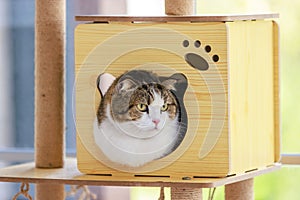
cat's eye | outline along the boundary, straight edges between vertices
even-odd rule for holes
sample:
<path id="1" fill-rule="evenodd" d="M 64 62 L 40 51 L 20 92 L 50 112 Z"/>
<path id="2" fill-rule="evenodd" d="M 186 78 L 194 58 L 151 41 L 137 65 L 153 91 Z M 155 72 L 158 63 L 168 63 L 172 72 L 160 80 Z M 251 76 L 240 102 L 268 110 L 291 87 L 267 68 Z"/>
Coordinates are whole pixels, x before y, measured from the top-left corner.
<path id="1" fill-rule="evenodd" d="M 164 104 L 161 108 L 161 111 L 167 111 L 168 109 L 168 104 Z"/>
<path id="2" fill-rule="evenodd" d="M 137 106 L 136 106 L 138 110 L 142 112 L 146 112 L 148 107 L 146 106 L 148 105 L 142 104 L 137 104 Z"/>

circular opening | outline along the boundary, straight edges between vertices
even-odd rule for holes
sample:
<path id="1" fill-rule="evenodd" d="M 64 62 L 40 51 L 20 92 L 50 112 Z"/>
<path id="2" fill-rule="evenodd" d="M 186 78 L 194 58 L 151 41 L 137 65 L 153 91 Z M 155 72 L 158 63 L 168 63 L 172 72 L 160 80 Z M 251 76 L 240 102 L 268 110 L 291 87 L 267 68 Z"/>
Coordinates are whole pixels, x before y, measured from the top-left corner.
<path id="1" fill-rule="evenodd" d="M 198 48 L 201 46 L 201 42 L 198 40 L 197 39 L 194 43 L 194 45 L 197 49 Z"/>
<path id="2" fill-rule="evenodd" d="M 217 55 L 213 55 L 213 57 L 212 58 L 214 62 L 218 62 L 219 60 L 219 56 Z"/>
<path id="3" fill-rule="evenodd" d="M 108 158 L 113 162 L 131 167 L 138 167 L 171 154 L 181 143 L 187 131 L 187 115 L 183 101 L 184 95 L 188 85 L 188 81 L 185 75 L 181 73 L 176 73 L 169 76 L 161 76 L 150 71 L 134 69 L 124 73 L 118 79 L 114 86 L 115 87 L 111 97 L 104 96 L 100 105 L 97 116 L 98 120 L 98 126 L 95 126 L 94 135 L 97 145 Z M 113 119 L 113 121 L 103 120 L 103 115 Z M 103 107 L 107 101 L 112 101 L 105 108 Z M 110 112 L 106 113 L 109 108 Z"/>
<path id="4" fill-rule="evenodd" d="M 189 45 L 189 41 L 188 40 L 184 40 L 183 42 L 183 46 L 186 47 L 190 46 Z"/>
<path id="5" fill-rule="evenodd" d="M 207 53 L 211 52 L 211 48 L 208 44 L 206 47 L 205 45 L 205 50 Z"/>

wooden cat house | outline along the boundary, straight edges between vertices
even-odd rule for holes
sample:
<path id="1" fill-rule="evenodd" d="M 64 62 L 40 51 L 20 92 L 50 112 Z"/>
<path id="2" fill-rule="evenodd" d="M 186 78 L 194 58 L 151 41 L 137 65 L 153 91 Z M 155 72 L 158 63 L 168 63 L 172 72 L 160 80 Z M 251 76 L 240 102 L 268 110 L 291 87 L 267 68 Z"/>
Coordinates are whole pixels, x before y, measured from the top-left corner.
<path id="1" fill-rule="evenodd" d="M 117 177 L 168 177 L 172 178 L 223 177 L 266 167 L 279 161 L 280 153 L 279 119 L 278 44 L 278 25 L 271 19 L 277 15 L 242 15 L 240 16 L 196 16 L 186 17 L 182 16 L 148 17 L 82 16 L 76 18 L 80 21 L 90 21 L 94 23 L 86 23 L 78 25 L 75 31 L 75 66 L 76 76 L 74 94 L 74 103 L 77 134 L 77 148 L 78 168 L 83 173 Z M 95 123 L 99 124 L 99 106 L 104 97 L 98 90 L 100 82 L 99 77 L 104 74 L 115 77 L 111 82 L 118 80 L 114 88 L 110 89 L 112 82 L 106 87 L 105 92 L 113 98 L 113 92 L 118 90 L 118 83 L 131 72 L 143 72 L 152 73 L 159 78 L 154 83 L 160 84 L 176 97 L 181 93 L 177 100 L 177 107 L 181 117 L 179 122 L 184 124 L 185 128 L 181 129 L 182 137 L 173 149 L 164 155 L 138 165 L 130 165 L 131 159 L 142 159 L 147 156 L 147 150 L 130 154 L 130 149 L 136 145 L 129 143 L 128 148 L 110 143 L 115 136 L 106 135 L 107 131 L 102 131 L 105 137 L 96 142 Z M 165 80 L 175 74 L 182 74 L 186 79 L 184 91 L 164 85 Z M 104 148 L 111 150 L 115 148 L 120 152 L 120 160 L 124 160 L 125 164 L 113 159 Z M 132 79 L 133 82 L 143 76 L 141 73 Z M 111 146 L 101 147 L 102 142 L 108 142 Z M 144 142 L 148 138 L 140 138 L 140 146 Z M 137 108 L 143 109 L 144 104 Z M 108 115 L 114 111 L 107 111 Z M 135 88 L 144 87 L 140 85 Z"/>

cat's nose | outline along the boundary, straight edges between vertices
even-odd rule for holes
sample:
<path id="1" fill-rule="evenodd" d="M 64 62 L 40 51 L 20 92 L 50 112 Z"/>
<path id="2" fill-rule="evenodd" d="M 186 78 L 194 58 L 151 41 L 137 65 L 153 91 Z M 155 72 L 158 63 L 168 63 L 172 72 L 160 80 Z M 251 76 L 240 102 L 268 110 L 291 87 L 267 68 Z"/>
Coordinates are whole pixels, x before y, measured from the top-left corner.
<path id="1" fill-rule="evenodd" d="M 152 122 L 157 126 L 159 124 L 160 120 L 158 119 L 153 119 Z"/>

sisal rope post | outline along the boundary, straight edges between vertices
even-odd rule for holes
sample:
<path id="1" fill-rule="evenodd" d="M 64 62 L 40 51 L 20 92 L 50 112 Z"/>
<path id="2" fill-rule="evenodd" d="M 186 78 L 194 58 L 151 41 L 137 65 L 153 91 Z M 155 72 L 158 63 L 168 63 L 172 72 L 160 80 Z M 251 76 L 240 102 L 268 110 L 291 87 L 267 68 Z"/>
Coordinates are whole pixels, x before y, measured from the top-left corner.
<path id="1" fill-rule="evenodd" d="M 202 200 L 202 188 L 195 188 L 177 187 L 172 187 L 171 190 L 171 199 L 174 200 Z"/>
<path id="2" fill-rule="evenodd" d="M 194 8 L 195 3 L 195 0 L 165 0 L 165 14 L 170 15 L 194 15 L 195 7 Z M 202 198 L 202 189 L 200 188 L 187 188 L 183 186 L 184 187 L 171 187 L 171 199 L 174 200 L 201 200 Z"/>
<path id="3" fill-rule="evenodd" d="M 65 29 L 65 0 L 56 0 L 46 1 L 36 0 L 35 33 L 35 159 L 36 167 L 41 168 L 58 168 L 63 167 L 64 139 L 64 73 Z"/>
<path id="4" fill-rule="evenodd" d="M 254 178 L 238 182 L 231 184 L 226 185 L 225 188 L 225 200 L 233 200 L 231 199 L 238 200 L 253 200 L 254 198 L 254 183 L 253 179 Z"/>
<path id="5" fill-rule="evenodd" d="M 35 74 L 35 163 L 37 168 L 61 168 L 64 164 L 64 74 L 65 52 L 65 16 L 66 4 L 65 0 L 53 0 L 49 1 L 43 0 L 36 0 L 35 3 Z M 49 199 L 64 200 L 64 185 L 60 184 L 46 184 L 38 183 L 36 186 L 36 200 L 43 200 Z"/>
<path id="6" fill-rule="evenodd" d="M 36 184 L 35 199 L 36 200 L 63 200 L 65 199 L 64 186 L 63 184 L 56 184 L 42 183 L 38 183 L 40 184 Z"/>
<path id="7" fill-rule="evenodd" d="M 165 13 L 168 15 L 193 15 L 195 10 L 195 0 L 165 0 Z"/>

